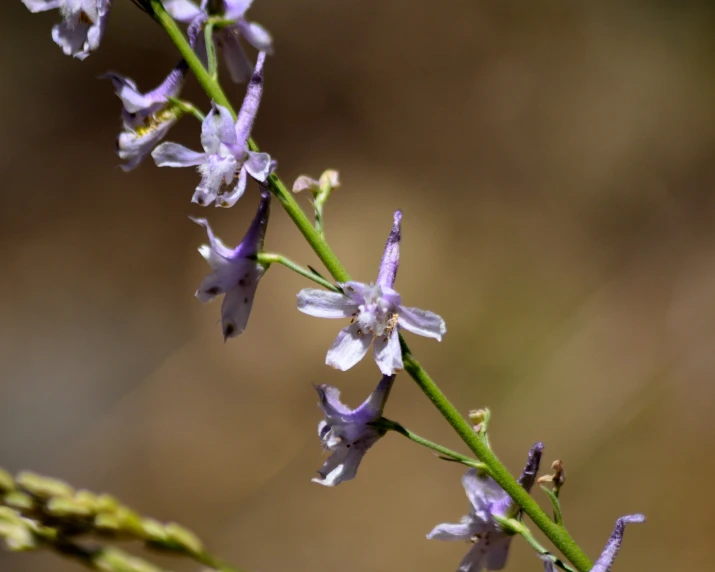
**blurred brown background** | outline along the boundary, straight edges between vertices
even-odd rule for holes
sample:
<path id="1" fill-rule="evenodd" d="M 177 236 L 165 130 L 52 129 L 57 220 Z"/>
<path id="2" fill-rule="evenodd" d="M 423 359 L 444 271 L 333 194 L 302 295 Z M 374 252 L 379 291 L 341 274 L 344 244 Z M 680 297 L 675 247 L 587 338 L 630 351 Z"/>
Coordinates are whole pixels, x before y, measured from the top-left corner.
<path id="1" fill-rule="evenodd" d="M 356 279 L 373 280 L 394 208 L 404 209 L 403 260 L 397 286 L 408 304 L 438 311 L 450 329 L 444 342 L 409 338 L 421 360 L 463 411 L 488 404 L 494 412 L 492 443 L 516 473 L 533 441 L 546 442 L 546 461 L 563 458 L 569 476 L 563 499 L 568 528 L 592 556 L 599 553 L 619 514 L 645 512 L 648 524 L 629 529 L 617 570 L 705 570 L 711 567 L 715 385 L 715 108 L 715 11 L 705 2 L 476 2 L 260 0 L 248 15 L 272 31 L 278 48 L 267 66 L 266 95 L 254 135 L 278 159 L 284 180 L 337 167 L 344 183 L 327 208 L 327 236 Z M 341 324 L 297 313 L 294 295 L 304 282 L 278 267 L 261 283 L 248 331 L 225 345 L 217 324 L 219 305 L 201 306 L 192 295 L 207 268 L 195 249 L 206 237 L 186 215 L 208 216 L 229 245 L 241 237 L 258 198 L 254 187 L 233 210 L 201 210 L 188 202 L 198 178 L 191 170 L 158 169 L 149 162 L 124 175 L 113 152 L 120 107 L 109 82 L 94 79 L 109 68 L 130 75 L 145 89 L 155 86 L 178 58 L 158 28 L 126 0 L 117 0 L 101 50 L 83 63 L 64 57 L 49 35 L 58 13 L 33 16 L 18 2 L 7 2 L 2 22 L 0 267 L 3 271 L 0 406 L 0 464 L 9 470 L 32 469 L 98 491 L 110 491 L 146 514 L 191 526 L 224 558 L 253 572 L 332 570 L 454 570 L 468 546 L 426 541 L 423 536 L 438 522 L 454 521 L 467 510 L 458 466 L 437 462 L 425 451 L 391 434 L 369 453 L 356 480 L 331 490 L 309 482 L 323 459 L 315 430 L 319 417 L 311 381 L 336 384 L 351 405 L 361 400 L 380 377 L 369 359 L 344 375 L 323 366 L 324 354 Z M 406 375 L 400 378 L 385 414 L 450 447 L 460 443 Z M 276 204 L 266 246 L 308 264 L 319 264 Z M 77 570 L 54 555 L 0 555 L 1 571 Z M 539 570 L 541 566 L 523 543 L 515 543 L 508 570 Z M 170 138 L 198 147 L 198 123 L 186 118 Z M 171 559 L 163 564 L 176 570 L 198 569 Z M 185 92 L 206 107 L 196 84 Z M 230 88 L 237 103 L 244 88 Z"/>

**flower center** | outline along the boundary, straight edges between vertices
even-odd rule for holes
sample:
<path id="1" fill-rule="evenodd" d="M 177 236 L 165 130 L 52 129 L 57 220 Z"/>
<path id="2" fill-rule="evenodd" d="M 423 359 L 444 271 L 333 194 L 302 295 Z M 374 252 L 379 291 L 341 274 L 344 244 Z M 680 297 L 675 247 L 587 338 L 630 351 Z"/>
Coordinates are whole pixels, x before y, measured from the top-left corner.
<path id="1" fill-rule="evenodd" d="M 368 331 L 375 336 L 381 336 L 392 331 L 397 323 L 397 314 L 392 304 L 384 299 L 381 287 L 378 285 L 370 285 L 365 287 L 363 294 L 364 303 L 359 306 L 357 320 L 363 331 Z"/>

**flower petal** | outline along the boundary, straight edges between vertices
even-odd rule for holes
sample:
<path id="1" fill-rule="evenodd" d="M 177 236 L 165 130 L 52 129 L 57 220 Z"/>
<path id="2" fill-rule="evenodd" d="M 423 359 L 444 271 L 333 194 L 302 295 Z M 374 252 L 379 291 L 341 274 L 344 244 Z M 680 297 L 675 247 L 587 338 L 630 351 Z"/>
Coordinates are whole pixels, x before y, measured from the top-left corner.
<path id="1" fill-rule="evenodd" d="M 215 205 L 218 207 L 229 208 L 235 205 L 235 204 L 244 194 L 247 182 L 247 171 L 242 167 L 239 171 L 239 176 L 236 184 L 230 192 L 221 194 L 217 199 Z"/>
<path id="2" fill-rule="evenodd" d="M 352 412 L 352 422 L 369 423 L 376 421 L 381 417 L 395 379 L 396 375 L 383 375 L 375 390 L 370 395 L 359 407 Z"/>
<path id="3" fill-rule="evenodd" d="M 254 0 L 224 0 L 224 5 L 225 9 L 224 14 L 224 18 L 228 20 L 236 20 L 244 15 L 245 13 L 250 7 Z"/>
<path id="4" fill-rule="evenodd" d="M 300 175 L 295 181 L 292 188 L 292 192 L 296 193 L 301 192 L 306 190 L 315 191 L 319 190 L 319 181 L 316 180 L 306 175 Z"/>
<path id="5" fill-rule="evenodd" d="M 158 167 L 188 167 L 202 164 L 206 159 L 206 154 L 196 152 L 176 143 L 168 142 L 158 145 L 151 154 Z"/>
<path id="6" fill-rule="evenodd" d="M 265 186 L 260 185 L 261 198 L 255 215 L 246 233 L 234 252 L 234 256 L 243 258 L 252 257 L 262 250 L 270 214 L 271 200 L 271 193 Z"/>
<path id="7" fill-rule="evenodd" d="M 362 332 L 358 323 L 354 323 L 341 330 L 326 356 L 326 364 L 339 370 L 344 371 L 349 369 L 363 358 L 367 352 L 373 337 Z"/>
<path id="8" fill-rule="evenodd" d="M 604 550 L 598 560 L 594 565 L 590 572 L 609 572 L 613 564 L 622 542 L 625 530 L 626 524 L 633 523 L 641 523 L 645 521 L 645 517 L 641 514 L 634 514 L 625 516 L 618 519 Z"/>
<path id="9" fill-rule="evenodd" d="M 398 312 L 398 322 L 399 326 L 412 333 L 419 335 L 436 339 L 441 342 L 443 336 L 446 332 L 446 325 L 443 319 L 435 313 L 417 308 L 400 306 Z"/>
<path id="10" fill-rule="evenodd" d="M 176 20 L 183 23 L 188 23 L 201 13 L 201 9 L 193 2 L 189 0 L 163 0 L 164 9 Z"/>
<path id="11" fill-rule="evenodd" d="M 224 157 L 214 154 L 208 156 L 204 162 L 198 166 L 202 179 L 196 189 L 191 201 L 202 206 L 206 206 L 216 199 L 223 187 L 232 181 L 236 173 L 237 165 L 235 158 L 231 156 Z"/>
<path id="12" fill-rule="evenodd" d="M 265 52 L 259 52 L 254 70 L 247 88 L 246 93 L 236 119 L 235 128 L 235 137 L 239 145 L 245 146 L 248 139 L 259 108 L 262 96 L 264 79 L 263 74 L 263 68 L 266 56 Z"/>
<path id="13" fill-rule="evenodd" d="M 474 510 L 480 514 L 484 514 L 494 502 L 497 502 L 508 496 L 490 476 L 478 473 L 476 469 L 470 468 L 466 472 L 462 478 L 462 483 L 466 494 Z"/>
<path id="14" fill-rule="evenodd" d="M 507 535 L 500 531 L 491 531 L 488 538 L 489 542 L 486 555 L 486 570 L 502 570 L 506 565 L 511 539 L 513 537 Z M 487 539 L 485 537 L 484 542 L 486 546 Z"/>
<path id="15" fill-rule="evenodd" d="M 237 27 L 233 26 L 228 26 L 218 31 L 215 35 L 216 43 L 221 51 L 231 79 L 235 83 L 244 83 L 249 80 L 253 71 L 253 66 L 242 47 L 239 41 L 239 33 Z"/>
<path id="16" fill-rule="evenodd" d="M 380 264 L 379 271 L 376 283 L 380 285 L 392 288 L 394 284 L 399 264 L 400 251 L 402 211 L 398 210 L 393 214 L 393 225 L 389 236 L 388 237 Z"/>
<path id="17" fill-rule="evenodd" d="M 458 572 L 480 572 L 483 570 L 487 556 L 488 547 L 485 542 L 481 541 L 473 545 L 462 560 L 458 568 Z"/>
<path id="18" fill-rule="evenodd" d="M 298 310 L 304 313 L 315 317 L 328 318 L 346 318 L 351 316 L 357 311 L 357 307 L 351 299 L 340 293 L 317 289 L 308 288 L 300 291 L 297 296 L 297 304 Z"/>
<path id="19" fill-rule="evenodd" d="M 398 332 L 395 327 L 387 336 L 376 337 L 374 341 L 374 358 L 381 372 L 385 375 L 389 376 L 403 369 L 403 363 L 399 341 Z"/>
<path id="20" fill-rule="evenodd" d="M 188 217 L 194 222 L 204 228 L 206 232 L 210 243 L 208 250 L 199 249 L 202 255 L 213 268 L 223 265 L 233 254 L 233 250 L 227 247 L 219 238 L 215 236 L 208 222 L 205 218 L 200 218 Z"/>
<path id="21" fill-rule="evenodd" d="M 228 110 L 224 107 L 216 104 L 206 117 L 202 123 L 201 143 L 206 153 L 211 154 L 218 154 L 222 143 L 235 145 L 236 141 L 235 138 L 233 118 Z"/>
<path id="22" fill-rule="evenodd" d="M 249 317 L 258 283 L 265 270 L 259 265 L 254 263 L 253 268 L 242 277 L 240 282 L 227 292 L 222 303 L 221 313 L 222 328 L 225 340 L 239 335 L 245 330 Z"/>
<path id="23" fill-rule="evenodd" d="M 267 153 L 249 151 L 247 160 L 245 161 L 243 166 L 254 179 L 261 182 L 265 182 L 272 170 L 272 163 L 270 155 Z"/>
<path id="24" fill-rule="evenodd" d="M 427 534 L 426 538 L 445 541 L 461 541 L 470 540 L 474 533 L 471 526 L 471 522 L 467 517 L 459 523 L 445 523 L 437 525 L 431 532 Z"/>
<path id="25" fill-rule="evenodd" d="M 262 26 L 253 22 L 248 22 L 243 19 L 239 19 L 237 24 L 241 34 L 253 47 L 262 52 L 265 52 L 269 54 L 273 54 L 273 40 L 269 32 Z"/>
<path id="26" fill-rule="evenodd" d="M 350 417 L 353 411 L 340 400 L 340 391 L 338 388 L 325 384 L 314 386 L 319 396 L 319 405 L 327 419 L 333 421 L 344 421 Z"/>
<path id="27" fill-rule="evenodd" d="M 53 9 L 57 9 L 61 8 L 64 3 L 64 0 L 22 0 L 23 4 L 27 7 L 30 12 L 35 13 L 46 11 Z"/>
<path id="28" fill-rule="evenodd" d="M 152 150 L 165 136 L 178 119 L 178 114 L 170 112 L 155 114 L 142 119 L 137 115 L 137 127 L 131 127 L 125 120 L 125 130 L 119 136 L 117 142 L 117 154 L 125 163 L 119 166 L 126 172 L 137 167 Z"/>

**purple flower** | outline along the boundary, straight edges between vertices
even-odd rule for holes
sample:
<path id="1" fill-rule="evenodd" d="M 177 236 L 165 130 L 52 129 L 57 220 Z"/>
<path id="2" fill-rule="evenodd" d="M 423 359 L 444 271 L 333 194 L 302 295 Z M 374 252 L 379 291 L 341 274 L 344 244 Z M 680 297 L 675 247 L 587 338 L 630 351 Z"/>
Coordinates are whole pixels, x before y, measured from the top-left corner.
<path id="1" fill-rule="evenodd" d="M 203 121 L 201 138 L 204 153 L 196 152 L 178 144 L 169 142 L 161 144 L 154 149 L 152 156 L 158 166 L 181 167 L 197 166 L 202 178 L 191 200 L 203 207 L 215 201 L 216 206 L 232 207 L 245 191 L 248 175 L 263 183 L 276 166 L 267 153 L 252 152 L 248 148 L 248 139 L 260 102 L 263 87 L 263 65 L 266 53 L 260 52 L 258 59 L 256 69 L 250 82 L 235 124 L 228 110 L 224 107 L 216 105 Z"/>
<path id="2" fill-rule="evenodd" d="M 439 524 L 428 534 L 426 538 L 449 541 L 456 540 L 471 541 L 473 545 L 459 565 L 458 572 L 480 572 L 484 569 L 489 570 L 501 570 L 505 566 L 512 536 L 501 529 L 494 517 L 509 518 L 517 516 L 519 508 L 501 487 L 489 476 L 471 467 L 462 478 L 462 483 L 471 504 L 470 511 L 458 524 Z M 520 485 L 528 492 L 534 484 L 539 467 L 543 446 L 540 442 L 531 447 L 525 468 L 519 479 Z"/>
<path id="3" fill-rule="evenodd" d="M 590 572 L 610 572 L 612 566 L 622 543 L 626 525 L 632 523 L 641 523 L 645 521 L 644 515 L 640 514 L 634 514 L 618 518 L 616 524 L 603 552 L 592 568 Z M 551 560 L 547 558 L 543 558 L 545 572 L 556 572 L 555 566 Z"/>
<path id="4" fill-rule="evenodd" d="M 127 172 L 138 166 L 142 161 L 165 136 L 169 130 L 185 112 L 169 102 L 169 97 L 177 97 L 183 84 L 187 68 L 183 61 L 169 74 L 162 84 L 152 91 L 142 94 L 132 80 L 114 72 L 110 72 L 102 76 L 112 80 L 117 96 L 121 99 L 123 106 L 122 116 L 123 130 L 117 139 L 117 151 L 119 156 L 125 163 L 120 167 Z"/>
<path id="5" fill-rule="evenodd" d="M 245 13 L 250 7 L 254 0 L 225 0 L 212 2 L 218 5 L 214 11 L 206 0 L 199 5 L 190 0 L 164 0 L 164 5 L 167 11 L 177 20 L 183 22 L 190 22 L 199 15 L 210 13 L 222 13 L 225 20 L 236 22 L 218 29 L 214 32 L 214 38 L 222 52 L 230 75 L 234 82 L 243 83 L 251 76 L 252 66 L 239 42 L 241 36 L 258 50 L 270 54 L 273 50 L 272 39 L 269 33 L 259 24 L 248 22 L 245 18 Z"/>
<path id="6" fill-rule="evenodd" d="M 200 253 L 214 270 L 203 279 L 195 295 L 203 304 L 211 301 L 218 295 L 224 295 L 221 310 L 221 318 L 224 340 L 237 336 L 245 330 L 249 317 L 258 283 L 265 272 L 265 267 L 255 260 L 255 256 L 262 250 L 270 211 L 271 194 L 263 185 L 261 191 L 261 200 L 255 216 L 245 236 L 238 246 L 233 250 L 225 246 L 219 238 L 215 237 L 206 219 L 191 219 L 206 229 L 210 245 L 204 245 L 199 248 Z"/>
<path id="7" fill-rule="evenodd" d="M 315 386 L 320 398 L 319 404 L 326 418 L 318 424 L 318 433 L 326 451 L 330 452 L 330 456 L 319 471 L 320 478 L 313 478 L 313 482 L 326 486 L 334 486 L 354 478 L 360 463 L 367 451 L 385 432 L 369 424 L 381 419 L 395 376 L 383 376 L 377 387 L 361 406 L 353 410 L 343 404 L 340 400 L 340 393 L 337 388 L 327 385 Z"/>
<path id="8" fill-rule="evenodd" d="M 63 21 L 52 28 L 52 38 L 63 50 L 66 55 L 71 55 L 81 60 L 84 59 L 97 49 L 105 29 L 111 5 L 111 0 L 22 0 L 26 7 L 34 13 L 55 9 L 59 9 L 63 17 Z"/>
<path id="9" fill-rule="evenodd" d="M 304 289 L 297 296 L 298 310 L 310 315 L 325 318 L 352 318 L 351 324 L 341 330 L 326 357 L 326 364 L 343 371 L 349 369 L 364 357 L 374 338 L 374 357 L 382 374 L 390 375 L 403 368 L 403 364 L 398 334 L 399 329 L 440 340 L 446 332 L 446 326 L 441 317 L 431 312 L 401 305 L 401 297 L 392 287 L 394 283 L 399 263 L 399 254 L 401 235 L 401 211 L 395 211 L 392 230 L 387 241 L 375 284 L 366 284 L 353 281 L 339 284 L 344 293 L 333 292 L 315 289 Z"/>
<path id="10" fill-rule="evenodd" d="M 137 167 L 159 142 L 165 137 L 169 130 L 185 112 L 178 106 L 170 102 L 170 98 L 177 98 L 181 92 L 188 69 L 186 61 L 182 59 L 159 86 L 151 91 L 141 94 L 133 80 L 114 72 L 109 72 L 100 77 L 112 80 L 116 95 L 121 99 L 123 107 L 122 115 L 123 129 L 117 140 L 117 153 L 125 163 L 121 166 L 124 171 L 129 171 Z M 201 22 L 197 18 L 188 28 L 189 43 L 194 47 L 201 28 Z"/>

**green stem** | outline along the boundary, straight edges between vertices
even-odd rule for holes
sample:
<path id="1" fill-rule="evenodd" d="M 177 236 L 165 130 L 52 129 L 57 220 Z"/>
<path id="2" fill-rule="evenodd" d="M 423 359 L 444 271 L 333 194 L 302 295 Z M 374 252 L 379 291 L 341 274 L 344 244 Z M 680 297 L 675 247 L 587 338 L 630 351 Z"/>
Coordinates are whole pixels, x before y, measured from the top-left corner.
<path id="1" fill-rule="evenodd" d="M 197 108 L 192 104 L 190 102 L 173 97 L 169 97 L 168 99 L 171 104 L 175 106 L 183 112 L 188 113 L 194 116 L 197 120 L 202 121 L 205 119 L 205 115 Z"/>
<path id="2" fill-rule="evenodd" d="M 474 432 L 467 422 L 411 354 L 402 339 L 405 369 L 476 456 L 484 463 L 495 480 L 515 501 L 544 533 L 581 572 L 589 572 L 592 566 L 589 559 L 565 530 L 554 523 L 551 519 L 519 484 L 487 446 Z M 347 282 L 350 278 L 349 274 L 322 236 L 315 228 L 277 175 L 273 173 L 268 180 L 270 188 L 316 254 L 337 282 Z M 180 29 L 163 7 L 160 0 L 150 0 L 155 19 L 160 23 L 177 47 L 208 96 L 218 104 L 224 106 L 235 116 L 235 112 L 218 82 L 209 74 L 193 51 Z M 258 151 L 258 145 L 249 138 L 249 150 Z"/>
<path id="3" fill-rule="evenodd" d="M 342 292 L 339 288 L 312 271 L 301 266 L 287 258 L 281 255 L 272 253 L 261 253 L 256 256 L 257 261 L 264 265 L 269 265 L 275 263 L 280 264 L 300 275 L 330 290 L 337 292 Z"/>
<path id="4" fill-rule="evenodd" d="M 401 337 L 404 365 L 406 370 L 479 460 L 487 466 L 492 477 L 524 511 L 564 555 L 582 572 L 590 571 L 592 564 L 590 560 L 566 531 L 551 520 L 538 504 L 519 484 L 497 457 L 473 430 L 469 423 L 465 420 L 432 379 L 412 355 Z"/>
<path id="5" fill-rule="evenodd" d="M 378 421 L 372 425 L 389 431 L 393 431 L 402 435 L 416 443 L 432 450 L 444 456 L 468 466 L 483 470 L 488 470 L 485 465 L 474 459 L 461 454 L 424 438 L 414 433 L 398 423 L 383 417 Z"/>
<path id="6" fill-rule="evenodd" d="M 543 557 L 547 558 L 559 567 L 568 572 L 574 572 L 571 568 L 555 556 L 536 540 L 531 531 L 522 523 L 515 519 L 502 519 L 497 517 L 497 521 L 503 529 L 522 536 L 533 549 Z"/>
<path id="7" fill-rule="evenodd" d="M 205 23 L 204 37 L 206 48 L 208 69 L 208 73 L 214 81 L 218 80 L 218 71 L 215 46 L 213 40 L 213 32 L 215 23 L 211 18 Z"/>

